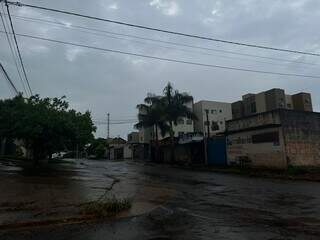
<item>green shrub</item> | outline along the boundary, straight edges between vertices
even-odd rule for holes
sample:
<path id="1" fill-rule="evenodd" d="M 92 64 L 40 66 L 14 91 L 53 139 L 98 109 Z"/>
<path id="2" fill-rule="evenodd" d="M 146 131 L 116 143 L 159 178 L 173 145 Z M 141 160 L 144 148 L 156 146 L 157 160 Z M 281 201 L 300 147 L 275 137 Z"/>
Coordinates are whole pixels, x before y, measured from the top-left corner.
<path id="1" fill-rule="evenodd" d="M 288 174 L 291 175 L 295 175 L 308 173 L 308 170 L 306 168 L 302 167 L 295 166 L 289 165 L 287 171 Z"/>
<path id="2" fill-rule="evenodd" d="M 131 208 L 132 204 L 130 200 L 128 199 L 117 199 L 114 197 L 110 198 L 108 198 L 103 200 L 97 201 L 96 201 L 83 205 L 81 210 L 83 214 L 92 215 L 94 215 L 98 217 L 104 217 L 113 216 L 119 213 L 120 212 Z"/>

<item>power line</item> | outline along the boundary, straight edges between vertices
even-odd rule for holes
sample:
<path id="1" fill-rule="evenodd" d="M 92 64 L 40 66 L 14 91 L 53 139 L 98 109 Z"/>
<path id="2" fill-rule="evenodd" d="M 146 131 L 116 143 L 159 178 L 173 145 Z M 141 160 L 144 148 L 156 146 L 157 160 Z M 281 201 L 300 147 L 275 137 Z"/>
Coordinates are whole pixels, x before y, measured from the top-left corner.
<path id="1" fill-rule="evenodd" d="M 50 24 L 68 29 L 71 29 L 90 34 L 92 34 L 109 38 L 124 40 L 129 41 L 133 41 L 141 44 L 145 44 L 146 42 L 139 41 L 131 39 L 116 37 L 108 35 L 107 34 L 122 36 L 133 38 L 140 39 L 148 41 L 157 42 L 178 46 L 181 46 L 196 49 L 207 50 L 211 51 L 231 54 L 259 58 L 291 63 L 297 64 L 312 65 L 316 66 L 319 64 L 312 63 L 278 58 L 268 57 L 251 54 L 240 53 L 232 51 L 217 49 L 203 47 L 199 47 L 194 45 L 185 44 L 168 41 L 164 41 L 156 39 L 141 37 L 133 35 L 117 33 L 109 31 L 107 31 L 76 25 L 67 26 L 66 24 L 60 22 L 47 20 L 36 18 L 27 17 L 12 15 L 12 16 L 24 21 L 43 23 Z M 221 55 L 216 55 L 205 52 L 195 51 L 191 51 L 187 49 L 176 48 L 153 44 L 160 47 L 165 48 L 187 52 L 200 54 L 205 55 L 237 60 L 246 61 L 251 61 L 266 64 L 270 64 L 274 65 L 274 63 L 272 62 L 259 61 L 251 59 L 243 58 L 239 58 Z M 92 31 L 96 32 L 91 32 L 80 30 L 78 29 L 83 29 Z M 282 64 L 284 66 L 288 66 L 283 64 Z"/>
<path id="2" fill-rule="evenodd" d="M 0 62 L 0 68 L 2 71 L 5 77 L 14 91 L 16 95 L 19 95 L 19 93 L 17 89 L 7 73 L 2 64 Z"/>
<path id="3" fill-rule="evenodd" d="M 8 2 L 5 0 L 6 7 L 7 9 L 7 13 L 9 18 L 11 29 L 14 39 L 14 40 L 18 54 L 18 55 L 25 78 L 28 88 L 29 91 L 31 95 L 33 95 L 29 82 L 24 65 L 21 54 L 18 43 L 16 37 L 13 25 L 12 20 L 10 13 Z"/>
<path id="4" fill-rule="evenodd" d="M 11 86 L 10 81 L 9 83 L 3 71 L 1 71 L 0 70 L 1 74 L 5 80 L 8 84 L 9 85 L 9 89 L 13 96 L 17 95 L 16 94 L 13 88 L 12 89 L 12 84 Z"/>
<path id="5" fill-rule="evenodd" d="M 22 77 L 19 69 L 18 62 L 16 60 L 16 56 L 13 48 L 11 42 L 9 35 L 7 31 L 6 24 L 2 15 L 1 11 L 0 10 L 0 15 L 6 36 L 9 46 L 12 56 L 14 62 L 21 82 L 25 93 L 27 94 L 27 92 L 24 81 Z M 3 4 L 2 6 L 1 4 L 2 8 L 3 12 L 4 12 Z"/>
<path id="6" fill-rule="evenodd" d="M 299 54 L 315 56 L 319 57 L 320 55 L 319 53 L 314 53 L 302 51 L 286 49 L 266 46 L 239 42 L 220 39 L 204 36 L 174 31 L 146 26 L 119 21 L 103 18 L 87 15 L 82 14 L 74 12 L 56 9 L 45 7 L 17 2 L 5 1 L 10 4 L 21 7 L 27 7 L 49 11 L 65 14 L 86 18 L 94 20 L 102 21 L 131 27 L 160 32 L 170 34 L 199 39 L 230 44 L 248 47 L 264 49 L 265 50 L 269 50 L 285 52 Z"/>
<path id="7" fill-rule="evenodd" d="M 270 71 L 258 70 L 242 68 L 233 67 L 218 65 L 208 64 L 196 62 L 187 61 L 168 58 L 159 57 L 141 54 L 128 52 L 123 51 L 97 47 L 81 44 L 52 39 L 35 36 L 24 34 L 15 34 L 18 36 L 30 38 L 40 40 L 52 42 L 67 45 L 75 46 L 80 47 L 97 50 L 106 52 L 119 53 L 117 54 L 127 55 L 146 58 L 150 59 L 154 59 L 162 61 L 172 62 L 193 65 L 206 67 L 223 69 L 230 70 L 246 72 L 250 72 L 263 74 L 276 75 L 284 76 L 297 77 L 311 78 L 320 79 L 320 76 L 310 75 L 296 74 L 292 73 L 272 72 Z M 0 31 L 1 33 L 5 33 L 2 31 Z"/>
<path id="8" fill-rule="evenodd" d="M 136 123 L 136 121 L 134 122 L 121 122 L 113 123 L 109 123 L 109 125 L 121 125 L 128 124 L 132 124 Z M 100 125 L 108 125 L 108 123 L 107 122 L 97 121 L 93 121 L 95 124 Z"/>

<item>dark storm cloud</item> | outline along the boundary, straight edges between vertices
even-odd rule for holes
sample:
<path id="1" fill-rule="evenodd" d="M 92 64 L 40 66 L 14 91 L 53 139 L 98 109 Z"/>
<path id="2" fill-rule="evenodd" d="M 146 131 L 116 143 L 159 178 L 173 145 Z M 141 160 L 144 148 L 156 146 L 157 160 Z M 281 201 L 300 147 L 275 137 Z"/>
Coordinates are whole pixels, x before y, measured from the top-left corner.
<path id="1" fill-rule="evenodd" d="M 61 45 L 19 37 L 22 53 L 33 90 L 43 96 L 59 96 L 66 95 L 72 106 L 81 111 L 89 109 L 95 119 L 102 120 L 106 118 L 106 113 L 110 111 L 112 119 L 124 119 L 133 118 L 136 113 L 135 106 L 142 101 L 147 92 L 160 93 L 166 82 L 171 81 L 176 87 L 193 95 L 196 100 L 204 99 L 226 101 L 234 101 L 247 92 L 255 92 L 274 87 L 285 88 L 289 94 L 298 91 L 308 91 L 312 93 L 315 107 L 318 111 L 320 99 L 316 94 L 319 90 L 319 81 L 314 79 L 306 79 L 236 72 L 191 66 L 102 52 L 76 47 Z M 24 2 L 83 13 L 96 16 L 185 32 L 206 35 L 231 40 L 316 52 L 320 52 L 318 26 L 320 18 L 320 2 L 316 0 L 230 0 L 212 1 L 208 0 L 186 1 L 153 0 L 139 1 L 120 0 L 116 1 L 75 1 L 30 1 L 25 0 Z M 118 40 L 89 34 L 46 24 L 26 22 L 13 18 L 17 32 L 120 50 L 206 63 L 273 71 L 292 72 L 311 75 L 320 75 L 319 68 L 287 63 L 264 64 L 242 60 L 235 60 L 223 58 L 221 53 L 211 53 L 216 56 L 209 56 L 175 50 L 149 44 Z M 133 34 L 208 47 L 316 63 L 320 64 L 319 58 L 244 48 L 193 39 L 189 39 L 99 22 L 26 8 L 11 7 L 13 14 L 41 18 L 63 22 L 67 25 L 83 25 L 121 33 Z M 0 59 L 7 68 L 17 85 L 21 89 L 4 35 L 0 36 Z M 133 128 L 129 125 L 112 125 L 110 134 L 123 136 Z M 0 85 L 0 97 L 9 97 L 8 86 L 1 80 Z M 98 130 L 98 136 L 105 136 L 106 128 L 102 125 Z"/>

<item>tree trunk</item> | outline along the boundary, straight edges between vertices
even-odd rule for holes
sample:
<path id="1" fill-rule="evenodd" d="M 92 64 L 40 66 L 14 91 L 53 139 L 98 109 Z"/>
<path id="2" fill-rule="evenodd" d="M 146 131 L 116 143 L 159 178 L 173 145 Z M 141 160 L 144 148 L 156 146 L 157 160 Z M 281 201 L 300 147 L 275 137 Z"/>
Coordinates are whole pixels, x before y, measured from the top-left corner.
<path id="1" fill-rule="evenodd" d="M 1 143 L 1 149 L 0 153 L 1 155 L 5 155 L 6 151 L 6 138 L 2 138 L 0 139 Z"/>
<path id="2" fill-rule="evenodd" d="M 39 164 L 40 157 L 39 150 L 38 151 L 39 147 L 40 146 L 34 146 L 37 144 L 35 144 L 32 149 L 33 160 L 33 164 L 34 166 L 38 166 Z"/>
<path id="3" fill-rule="evenodd" d="M 174 153 L 175 149 L 174 134 L 173 128 L 173 124 L 174 123 L 170 122 L 170 141 L 171 145 L 170 143 L 171 147 L 170 145 L 171 159 L 170 158 L 172 164 L 173 163 L 175 162 L 175 155 Z"/>
<path id="4" fill-rule="evenodd" d="M 155 128 L 156 128 L 155 131 L 155 161 L 158 162 L 159 162 L 159 143 L 158 130 L 158 126 L 156 123 Z"/>

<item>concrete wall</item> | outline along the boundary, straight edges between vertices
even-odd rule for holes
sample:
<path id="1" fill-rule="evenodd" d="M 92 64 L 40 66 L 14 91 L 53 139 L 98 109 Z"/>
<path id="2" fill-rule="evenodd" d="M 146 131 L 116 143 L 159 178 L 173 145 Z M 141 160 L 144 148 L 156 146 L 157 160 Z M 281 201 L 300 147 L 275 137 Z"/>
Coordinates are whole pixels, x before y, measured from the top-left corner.
<path id="1" fill-rule="evenodd" d="M 284 134 L 285 143 L 286 147 L 286 152 L 288 164 L 296 166 L 320 166 L 320 113 L 307 112 L 293 111 L 282 111 L 281 116 Z"/>
<path id="2" fill-rule="evenodd" d="M 285 108 L 286 106 L 285 101 L 286 97 L 285 95 L 285 91 L 282 89 L 274 88 L 276 89 L 272 89 L 265 92 L 266 104 L 266 111 L 269 111 L 280 108 Z"/>
<path id="3" fill-rule="evenodd" d="M 256 103 L 256 108 L 258 113 L 265 112 L 267 111 L 266 104 L 266 99 L 265 92 L 260 92 L 262 93 L 259 93 L 255 95 Z"/>
<path id="4" fill-rule="evenodd" d="M 290 95 L 285 95 L 286 101 L 286 109 L 288 109 L 293 110 L 294 106 L 293 105 L 292 96 Z"/>
<path id="5" fill-rule="evenodd" d="M 128 134 L 127 139 L 128 143 L 139 143 L 139 132 L 132 132 Z"/>
<path id="6" fill-rule="evenodd" d="M 255 94 L 248 94 L 241 97 L 243 98 L 243 102 L 244 116 L 249 116 L 255 114 L 257 112 L 256 105 L 256 101 Z"/>
<path id="7" fill-rule="evenodd" d="M 232 112 L 232 119 L 237 119 L 243 117 L 244 117 L 244 112 L 243 101 L 239 101 L 235 102 L 231 104 Z"/>
<path id="8" fill-rule="evenodd" d="M 131 146 L 130 144 L 126 144 L 123 148 L 123 154 L 125 159 L 132 159 L 132 151 Z"/>
<path id="9" fill-rule="evenodd" d="M 257 130 L 236 133 L 228 135 L 227 140 L 227 158 L 228 164 L 239 164 L 241 159 L 243 160 L 247 160 L 252 167 L 270 168 L 277 169 L 285 169 L 287 165 L 286 162 L 284 143 L 282 133 L 280 127 L 275 127 L 273 128 L 269 128 Z M 272 142 L 268 141 L 256 143 L 252 140 L 257 136 L 262 136 L 269 133 L 277 133 L 279 137 L 278 141 Z"/>
<path id="10" fill-rule="evenodd" d="M 320 167 L 320 113 L 281 109 L 264 113 L 241 119 L 228 121 L 227 124 L 228 135 L 227 140 L 227 153 L 229 163 L 237 162 L 241 159 L 246 159 L 250 160 L 253 166 L 262 167 L 284 168 L 290 165 L 297 166 L 313 166 Z M 274 139 L 274 135 L 269 133 L 273 132 L 278 131 L 279 141 L 270 141 L 270 138 Z"/>
<path id="11" fill-rule="evenodd" d="M 198 120 L 194 121 L 194 131 L 202 133 L 204 128 L 204 116 L 206 116 L 202 113 L 204 112 L 202 103 L 201 101 L 196 103 L 195 103 L 193 107 L 194 114 L 197 116 Z"/>
<path id="12" fill-rule="evenodd" d="M 312 103 L 311 94 L 307 93 L 300 93 L 292 95 L 293 108 L 296 110 L 303 111 L 308 111 L 312 112 L 313 110 Z"/>
<path id="13" fill-rule="evenodd" d="M 237 131 L 241 131 L 246 129 L 253 128 L 262 127 L 268 125 L 280 125 L 280 116 L 278 112 L 264 112 L 266 113 L 261 113 L 248 117 L 247 117 L 240 119 L 235 120 L 227 121 L 227 131 L 232 132 Z"/>
<path id="14" fill-rule="evenodd" d="M 206 134 L 207 134 L 207 129 L 206 120 L 207 122 L 206 114 L 206 110 L 208 110 L 208 117 L 210 124 L 210 135 L 212 136 L 224 132 L 226 128 L 226 121 L 232 119 L 232 114 L 231 103 L 220 102 L 212 101 L 201 101 L 193 105 L 195 110 L 194 112 L 198 118 L 198 121 L 195 121 L 195 132 L 200 132 Z M 215 123 L 218 128 L 214 128 Z"/>
<path id="15" fill-rule="evenodd" d="M 140 129 L 139 132 L 139 143 L 146 143 L 148 144 L 152 139 L 152 132 L 153 134 L 152 128 L 142 128 L 144 129 Z"/>

